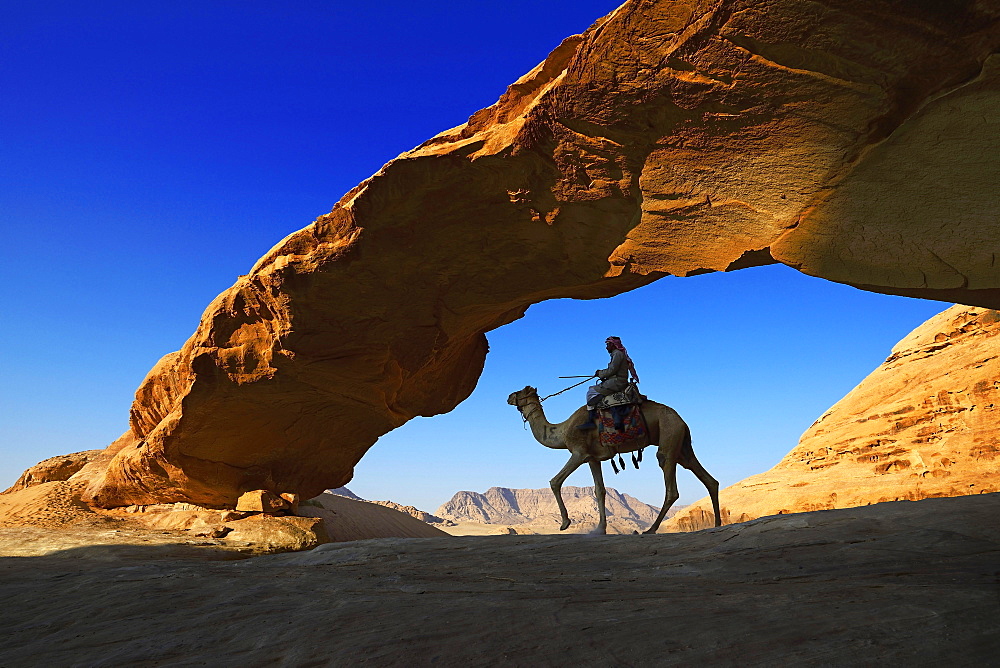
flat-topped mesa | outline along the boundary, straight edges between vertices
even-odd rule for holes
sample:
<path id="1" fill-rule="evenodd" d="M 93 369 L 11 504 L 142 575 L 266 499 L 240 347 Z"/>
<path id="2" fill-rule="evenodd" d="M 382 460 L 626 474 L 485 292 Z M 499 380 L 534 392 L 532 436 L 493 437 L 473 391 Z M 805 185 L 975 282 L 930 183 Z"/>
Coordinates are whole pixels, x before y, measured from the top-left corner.
<path id="1" fill-rule="evenodd" d="M 409 420 L 449 411 L 473 391 L 488 349 L 484 333 L 520 317 L 529 305 L 553 297 L 608 297 L 671 274 L 682 276 L 782 261 L 807 273 L 872 290 L 1000 306 L 1000 277 L 990 250 L 1000 247 L 995 217 L 1000 195 L 992 180 L 1000 172 L 998 63 L 1000 0 L 935 4 L 912 0 L 857 0 L 824 5 L 787 0 L 660 1 L 627 2 L 580 36 L 568 38 L 540 66 L 511 86 L 496 105 L 394 160 L 346 195 L 331 212 L 280 242 L 206 310 L 197 330 L 180 351 L 162 358 L 137 391 L 130 424 L 135 444 L 121 449 L 89 493 L 92 504 L 110 506 L 182 501 L 229 508 L 243 491 L 261 489 L 309 497 L 350 481 L 354 465 L 379 436 Z"/>

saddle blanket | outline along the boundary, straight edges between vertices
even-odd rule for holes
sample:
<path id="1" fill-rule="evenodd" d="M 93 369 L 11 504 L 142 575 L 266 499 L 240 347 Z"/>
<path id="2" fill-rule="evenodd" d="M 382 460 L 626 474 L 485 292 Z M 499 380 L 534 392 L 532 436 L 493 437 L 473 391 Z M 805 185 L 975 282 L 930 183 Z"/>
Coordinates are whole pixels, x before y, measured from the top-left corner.
<path id="1" fill-rule="evenodd" d="M 646 398 L 639 393 L 637 386 L 631 383 L 623 391 L 604 396 L 597 404 L 597 408 L 601 409 L 624 405 L 641 403 Z"/>
<path id="2" fill-rule="evenodd" d="M 622 419 L 621 423 L 622 429 L 617 429 L 612 411 L 604 410 L 599 412 L 598 426 L 599 430 L 599 440 L 602 445 L 614 447 L 642 439 L 648 439 L 647 427 L 639 406 L 633 405 L 629 407 L 622 407 L 629 409 Z"/>

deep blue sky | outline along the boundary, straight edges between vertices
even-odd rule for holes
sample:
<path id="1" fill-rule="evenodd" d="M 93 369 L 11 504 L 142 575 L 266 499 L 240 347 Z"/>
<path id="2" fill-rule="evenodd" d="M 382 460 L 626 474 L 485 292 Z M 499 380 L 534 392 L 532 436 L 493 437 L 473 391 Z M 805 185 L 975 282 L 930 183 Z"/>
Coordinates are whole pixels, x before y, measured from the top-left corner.
<path id="1" fill-rule="evenodd" d="M 4 252 L 0 382 L 0 489 L 14 480 L 22 469 L 45 457 L 104 446 L 125 430 L 132 392 L 160 355 L 178 348 L 194 329 L 204 307 L 278 240 L 329 210 L 342 194 L 395 156 L 489 104 L 566 36 L 581 31 L 617 5 L 589 0 L 434 3 L 244 2 L 205 1 L 168 3 L 102 2 L 6 3 L 0 15 L 0 225 Z M 431 510 L 462 488 L 481 491 L 490 486 L 543 487 L 565 458 L 534 443 L 505 399 L 509 392 L 530 383 L 548 393 L 564 387 L 555 376 L 589 372 L 605 362 L 602 340 L 611 333 L 624 337 L 640 369 L 646 394 L 676 407 L 692 425 L 696 452 L 724 485 L 774 465 L 810 423 L 884 359 L 893 343 L 945 305 L 870 294 L 806 277 L 781 266 L 665 281 L 606 302 L 552 302 L 532 307 L 527 317 L 490 335 L 492 350 L 482 382 L 473 397 L 450 415 L 415 421 L 383 438 L 358 467 L 351 489 L 366 498 L 389 498 Z M 612 486 L 658 504 L 663 485 L 653 466 L 612 479 Z M 551 417 L 561 419 L 583 400 L 580 392 L 551 400 Z M 597 312 L 621 311 L 624 320 L 610 333 Z M 683 478 L 682 502 L 702 496 L 693 479 Z M 569 484 L 588 484 L 588 475 L 579 473 Z"/>

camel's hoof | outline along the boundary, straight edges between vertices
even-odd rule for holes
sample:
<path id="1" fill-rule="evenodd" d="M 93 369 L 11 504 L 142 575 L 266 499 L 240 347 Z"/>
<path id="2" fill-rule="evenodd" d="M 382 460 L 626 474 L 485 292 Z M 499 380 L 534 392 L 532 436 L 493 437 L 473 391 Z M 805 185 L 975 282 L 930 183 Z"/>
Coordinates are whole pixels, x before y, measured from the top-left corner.
<path id="1" fill-rule="evenodd" d="M 569 528 L 569 527 L 571 523 L 568 519 L 567 521 L 563 522 L 561 526 L 560 527 L 560 531 L 564 531 Z"/>
<path id="2" fill-rule="evenodd" d="M 596 528 L 591 531 L 590 530 L 590 535 L 606 535 L 606 528 L 598 527 L 594 527 Z"/>

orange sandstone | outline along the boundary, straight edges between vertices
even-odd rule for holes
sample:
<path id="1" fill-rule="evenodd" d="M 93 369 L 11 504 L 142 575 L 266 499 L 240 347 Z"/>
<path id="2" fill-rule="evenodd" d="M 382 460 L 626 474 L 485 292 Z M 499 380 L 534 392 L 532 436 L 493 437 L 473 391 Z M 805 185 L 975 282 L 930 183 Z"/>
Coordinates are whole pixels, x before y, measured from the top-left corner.
<path id="1" fill-rule="evenodd" d="M 818 419 L 803 435 L 798 445 L 771 470 L 748 478 L 719 492 L 728 523 L 769 515 L 861 506 L 879 502 L 1000 492 L 1000 311 L 956 305 L 931 318 L 896 345 L 888 359 L 846 396 Z M 710 527 L 711 507 L 705 498 L 681 512 L 665 525 L 667 530 L 689 530 Z"/>
<path id="2" fill-rule="evenodd" d="M 121 448 L 87 494 L 91 503 L 106 507 L 179 501 L 230 509 L 243 492 L 260 489 L 307 498 L 350 481 L 354 466 L 378 437 L 413 417 L 446 413 L 472 392 L 488 352 L 485 333 L 520 317 L 532 303 L 556 297 L 598 298 L 624 292 L 668 274 L 683 276 L 781 261 L 810 274 L 876 291 L 1000 307 L 1000 272 L 996 272 L 998 143 L 1000 1 L 933 3 L 916 0 L 845 0 L 820 4 L 798 0 L 630 0 L 579 36 L 569 37 L 541 64 L 513 84 L 496 104 L 395 159 L 344 196 L 332 211 L 284 239 L 208 306 L 197 329 L 181 349 L 162 358 L 139 387 L 131 412 L 130 446 Z"/>

